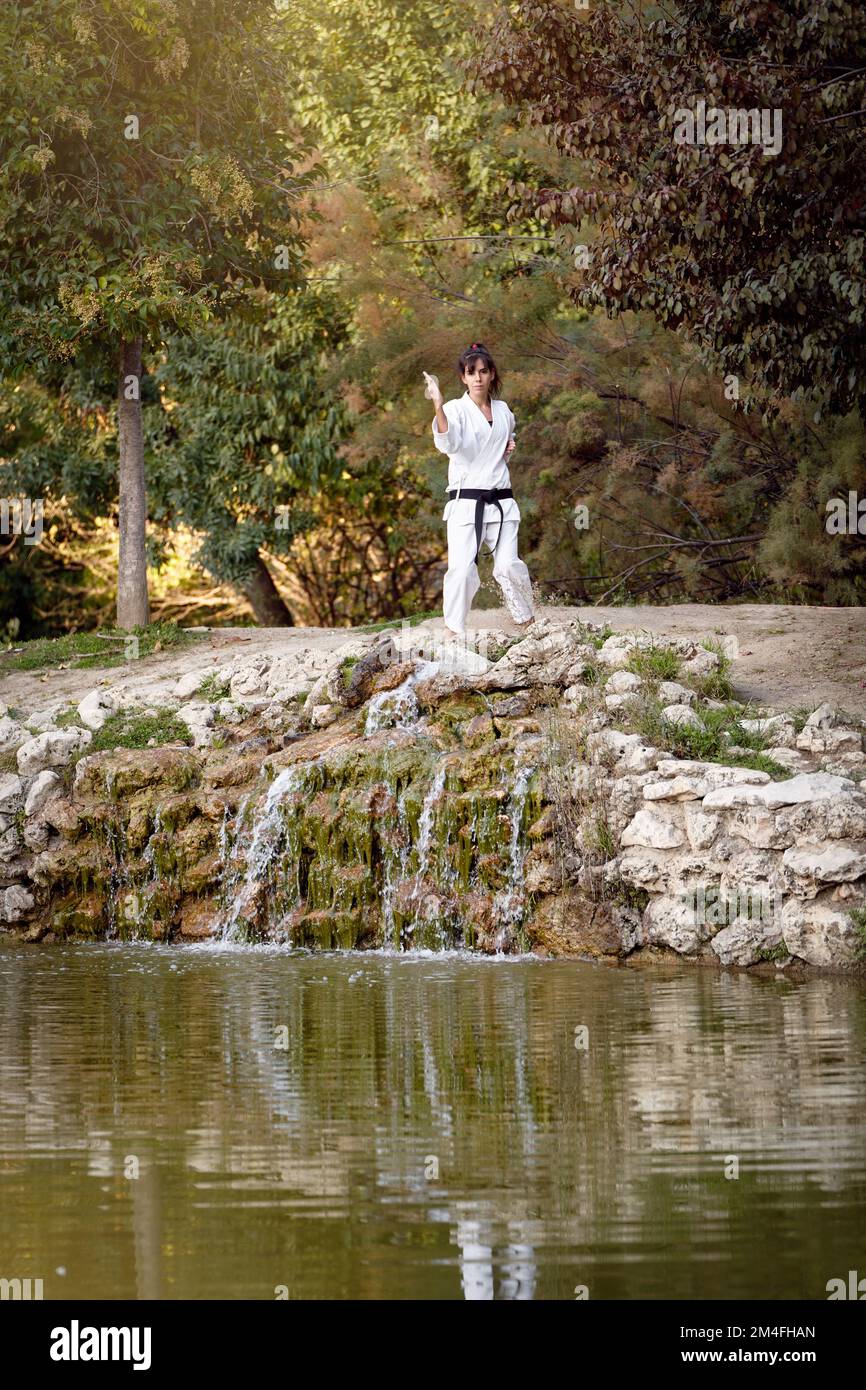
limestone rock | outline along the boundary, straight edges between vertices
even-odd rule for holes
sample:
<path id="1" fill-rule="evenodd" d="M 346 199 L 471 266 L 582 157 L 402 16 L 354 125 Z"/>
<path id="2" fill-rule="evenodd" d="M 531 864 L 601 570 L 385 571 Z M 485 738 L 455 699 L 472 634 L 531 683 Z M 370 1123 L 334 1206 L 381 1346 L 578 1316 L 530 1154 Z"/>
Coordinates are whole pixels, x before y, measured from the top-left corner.
<path id="1" fill-rule="evenodd" d="M 782 932 L 779 926 L 769 926 L 759 919 L 738 918 L 715 934 L 712 940 L 712 949 L 724 965 L 750 966 L 761 958 L 761 952 L 773 949 L 782 943 Z"/>
<path id="2" fill-rule="evenodd" d="M 186 700 L 196 693 L 206 678 L 207 673 L 203 670 L 186 672 L 177 681 L 173 689 L 173 695 L 180 700 Z"/>
<path id="3" fill-rule="evenodd" d="M 853 728 L 812 726 L 807 724 L 796 740 L 797 748 L 806 752 L 817 754 L 836 755 L 846 753 L 857 753 L 862 754 L 864 745 L 862 734 Z"/>
<path id="4" fill-rule="evenodd" d="M 641 681 L 639 676 L 626 670 L 617 670 L 610 676 L 605 688 L 606 692 L 613 694 L 624 694 L 639 691 L 641 687 Z"/>
<path id="5" fill-rule="evenodd" d="M 12 773 L 1 773 L 0 778 L 0 815 L 14 814 L 24 803 L 23 790 L 23 785 L 20 778 Z"/>
<path id="6" fill-rule="evenodd" d="M 648 940 L 651 944 L 667 946 L 681 954 L 696 954 L 707 931 L 701 926 L 693 904 L 687 901 L 686 897 L 663 894 L 652 899 L 643 913 L 643 921 Z"/>
<path id="7" fill-rule="evenodd" d="M 35 902 L 33 895 L 23 885 L 15 884 L 7 888 L 3 894 L 3 912 L 4 920 L 8 923 L 16 923 L 26 918 L 27 914 L 33 910 Z"/>
<path id="8" fill-rule="evenodd" d="M 672 849 L 685 844 L 686 836 L 673 807 L 666 808 L 666 815 L 645 807 L 640 809 L 622 833 L 621 844 L 626 847 L 633 846 L 661 849 Z"/>
<path id="9" fill-rule="evenodd" d="M 810 773 L 796 776 L 788 780 L 757 786 L 745 783 L 720 788 L 708 794 L 704 801 L 705 809 L 721 809 L 742 805 L 760 805 L 773 808 L 836 797 L 854 791 L 854 783 L 849 780 L 823 773 Z"/>
<path id="10" fill-rule="evenodd" d="M 47 769 L 37 775 L 30 787 L 24 803 L 25 816 L 29 818 L 37 816 L 43 808 L 51 795 L 61 784 L 61 780 L 57 774 Z M 0 809 L 2 809 L 2 795 L 0 795 Z"/>
<path id="11" fill-rule="evenodd" d="M 659 750 L 644 744 L 639 735 L 622 733 L 615 730 L 605 729 L 588 735 L 587 744 L 590 762 L 609 766 L 615 773 L 624 772 L 643 772 L 655 767 L 661 755 Z"/>
<path id="12" fill-rule="evenodd" d="M 26 742 L 17 751 L 17 761 L 19 772 L 23 775 L 32 776 L 48 768 L 66 766 L 71 763 L 75 754 L 89 745 L 92 740 L 92 733 L 88 730 L 71 729 L 67 730 L 48 731 Z"/>
<path id="13" fill-rule="evenodd" d="M 5 714 L 0 719 L 0 755 L 8 754 L 16 751 L 21 744 L 29 739 L 30 735 L 23 725 Z"/>
<path id="14" fill-rule="evenodd" d="M 824 844 L 789 848 L 783 854 L 783 865 L 796 880 L 805 880 L 805 885 L 794 888 L 799 896 L 815 896 L 819 884 L 849 882 L 866 875 L 866 841 L 857 842 L 837 840 L 828 845 Z"/>
<path id="15" fill-rule="evenodd" d="M 695 692 L 680 683 L 673 681 L 662 681 L 659 686 L 659 698 L 664 705 L 691 706 L 695 703 L 696 697 Z"/>
<path id="16" fill-rule="evenodd" d="M 662 711 L 663 717 L 671 724 L 698 728 L 702 728 L 702 722 L 697 714 L 688 704 L 672 704 L 665 707 Z"/>
<path id="17" fill-rule="evenodd" d="M 858 934 L 850 913 L 826 896 L 808 901 L 788 899 L 782 910 L 782 924 L 783 938 L 790 953 L 813 965 L 825 967 L 837 967 L 851 965 L 856 958 Z"/>
<path id="18" fill-rule="evenodd" d="M 192 736 L 196 748 L 208 747 L 212 744 L 214 736 L 213 728 L 216 709 L 215 705 L 208 702 L 192 701 L 178 708 L 177 718 L 184 723 Z"/>
<path id="19" fill-rule="evenodd" d="M 87 694 L 77 707 L 78 716 L 86 727 L 94 732 L 102 728 L 106 721 L 116 711 L 116 702 L 113 696 L 107 691 L 96 688 Z"/>

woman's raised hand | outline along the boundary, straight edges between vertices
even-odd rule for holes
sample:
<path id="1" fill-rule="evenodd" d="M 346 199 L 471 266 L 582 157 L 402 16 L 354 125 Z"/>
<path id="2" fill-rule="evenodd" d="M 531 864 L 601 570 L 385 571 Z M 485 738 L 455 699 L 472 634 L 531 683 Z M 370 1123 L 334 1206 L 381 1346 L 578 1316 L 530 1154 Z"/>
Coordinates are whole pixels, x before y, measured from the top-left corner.
<path id="1" fill-rule="evenodd" d="M 443 398 L 437 377 L 424 371 L 423 374 L 426 384 L 425 389 L 425 397 L 431 400 L 434 404 L 434 408 L 439 409 L 443 403 Z"/>

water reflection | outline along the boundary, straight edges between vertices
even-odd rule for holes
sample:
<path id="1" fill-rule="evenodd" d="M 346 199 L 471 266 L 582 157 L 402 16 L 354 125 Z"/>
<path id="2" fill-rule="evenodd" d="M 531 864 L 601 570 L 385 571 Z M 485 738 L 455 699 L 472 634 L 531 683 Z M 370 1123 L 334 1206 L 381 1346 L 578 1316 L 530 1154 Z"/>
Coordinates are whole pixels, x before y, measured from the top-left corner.
<path id="1" fill-rule="evenodd" d="M 373 956 L 302 956 L 277 951 L 91 946 L 32 949 L 0 946 L 0 1237 L 5 1277 L 43 1277 L 46 1297 L 273 1298 L 282 1286 L 291 1298 L 430 1297 L 480 1299 L 572 1298 L 582 1284 L 591 1297 L 823 1297 L 826 1280 L 857 1265 L 863 1198 L 866 994 L 856 982 L 823 978 L 799 984 L 682 968 L 617 970 L 574 963 Z M 589 1031 L 586 1051 L 574 1045 L 578 1028 Z"/>

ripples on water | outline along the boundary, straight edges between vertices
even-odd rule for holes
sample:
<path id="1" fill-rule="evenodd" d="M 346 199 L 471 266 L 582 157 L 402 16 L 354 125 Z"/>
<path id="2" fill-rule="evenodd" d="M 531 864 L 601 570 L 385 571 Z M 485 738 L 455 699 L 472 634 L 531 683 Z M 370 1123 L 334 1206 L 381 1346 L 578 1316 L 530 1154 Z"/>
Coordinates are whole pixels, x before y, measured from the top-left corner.
<path id="1" fill-rule="evenodd" d="M 43 1277 L 46 1298 L 274 1298 L 277 1287 L 293 1298 L 572 1298 L 582 1284 L 594 1298 L 826 1298 L 826 1280 L 863 1265 L 866 992 L 858 982 L 821 978 L 800 983 L 685 968 L 615 969 L 579 963 L 437 955 L 306 955 L 273 948 L 82 946 L 31 948 L 0 945 L 0 1277 Z M 739 1158 L 739 1178 L 724 1177 L 733 1155 Z M 588 1050 L 574 1046 L 580 1028 L 588 1029 Z"/>

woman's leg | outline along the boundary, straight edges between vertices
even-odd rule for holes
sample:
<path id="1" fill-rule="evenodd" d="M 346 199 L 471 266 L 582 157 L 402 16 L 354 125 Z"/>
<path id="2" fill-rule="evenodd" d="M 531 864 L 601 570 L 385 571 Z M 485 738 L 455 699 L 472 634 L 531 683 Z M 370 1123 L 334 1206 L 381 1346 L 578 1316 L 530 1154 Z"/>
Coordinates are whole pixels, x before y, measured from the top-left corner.
<path id="1" fill-rule="evenodd" d="M 493 574 L 502 591 L 511 617 L 518 625 L 528 625 L 534 618 L 534 612 L 529 572 L 524 562 L 519 559 L 517 546 L 519 521 L 507 520 L 502 523 L 501 533 L 495 554 Z M 494 541 L 496 528 L 492 524 L 484 530 L 492 532 Z"/>
<path id="2" fill-rule="evenodd" d="M 447 525 L 448 547 L 448 569 L 444 577 L 443 592 L 443 608 L 445 624 L 455 634 L 465 633 L 466 618 L 480 583 L 475 557 L 475 532 L 473 523 L 460 524 L 449 518 Z"/>

